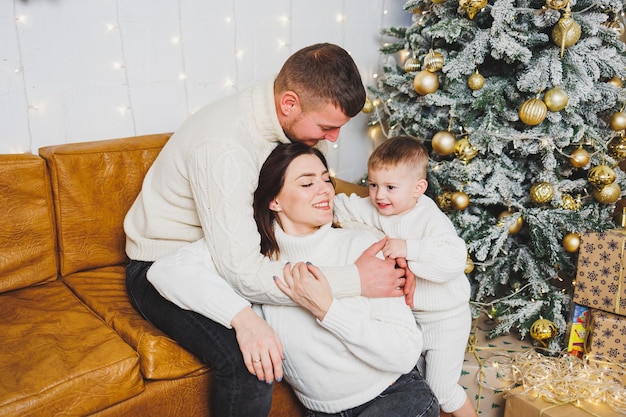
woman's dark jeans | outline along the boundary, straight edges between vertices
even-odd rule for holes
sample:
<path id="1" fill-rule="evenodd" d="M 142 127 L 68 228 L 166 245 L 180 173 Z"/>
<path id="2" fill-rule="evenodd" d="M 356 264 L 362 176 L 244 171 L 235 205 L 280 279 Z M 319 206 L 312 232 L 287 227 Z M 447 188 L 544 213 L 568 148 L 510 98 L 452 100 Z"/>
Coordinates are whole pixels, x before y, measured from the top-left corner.
<path id="1" fill-rule="evenodd" d="M 269 414 L 272 397 L 272 385 L 261 382 L 254 376 L 250 374 L 244 364 L 234 330 L 225 327 L 197 313 L 182 309 L 162 297 L 147 279 L 146 274 L 153 262 L 130 261 L 126 269 L 126 284 L 132 305 L 143 317 L 205 363 L 212 367 L 212 379 L 210 399 L 212 417 L 263 417 Z"/>
<path id="2" fill-rule="evenodd" d="M 311 411 L 307 411 L 306 417 L 424 417 L 437 417 L 440 415 L 438 402 L 431 390 L 416 368 L 402 376 L 382 393 L 372 400 L 360 406 L 337 413 L 330 414 Z"/>

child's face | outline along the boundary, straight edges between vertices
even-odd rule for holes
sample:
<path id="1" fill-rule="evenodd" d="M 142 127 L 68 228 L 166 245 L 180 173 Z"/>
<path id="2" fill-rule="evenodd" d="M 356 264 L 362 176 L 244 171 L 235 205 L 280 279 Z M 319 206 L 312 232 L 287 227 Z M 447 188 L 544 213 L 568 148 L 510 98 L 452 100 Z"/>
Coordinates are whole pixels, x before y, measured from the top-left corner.
<path id="1" fill-rule="evenodd" d="M 406 164 L 401 164 L 396 166 L 382 169 L 370 169 L 368 173 L 369 187 L 369 197 L 371 202 L 377 209 L 380 214 L 385 216 L 401 214 L 411 210 L 415 205 L 418 199 L 425 191 L 427 187 L 427 180 L 418 178 L 415 172 Z"/>

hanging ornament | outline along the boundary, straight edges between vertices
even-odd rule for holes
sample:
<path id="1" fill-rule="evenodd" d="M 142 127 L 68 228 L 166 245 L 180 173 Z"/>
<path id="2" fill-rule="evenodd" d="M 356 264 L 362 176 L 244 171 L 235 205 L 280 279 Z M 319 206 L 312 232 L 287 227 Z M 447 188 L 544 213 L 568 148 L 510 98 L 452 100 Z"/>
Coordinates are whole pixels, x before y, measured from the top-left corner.
<path id="1" fill-rule="evenodd" d="M 456 210 L 462 210 L 466 209 L 469 205 L 470 202 L 469 197 L 465 192 L 461 191 L 457 191 L 452 194 L 451 199 L 451 206 Z"/>
<path id="2" fill-rule="evenodd" d="M 525 101 L 520 107 L 518 112 L 521 120 L 526 124 L 532 126 L 538 125 L 544 120 L 547 115 L 547 107 L 545 103 L 537 97 Z"/>
<path id="3" fill-rule="evenodd" d="M 367 97 L 363 107 L 362 110 L 363 113 L 371 113 L 374 109 L 374 105 L 372 101 Z"/>
<path id="4" fill-rule="evenodd" d="M 474 269 L 474 263 L 471 257 L 468 252 L 466 260 L 466 265 L 464 271 L 465 274 L 470 274 Z"/>
<path id="5" fill-rule="evenodd" d="M 616 178 L 616 174 L 613 169 L 608 166 L 604 164 L 600 164 L 590 169 L 587 176 L 588 181 L 592 184 L 599 189 L 614 182 Z"/>
<path id="6" fill-rule="evenodd" d="M 510 234 L 515 234 L 519 232 L 522 228 L 523 224 L 523 220 L 521 214 L 514 223 L 508 229 Z M 499 214 L 497 218 L 498 222 L 497 225 L 501 227 L 504 226 L 505 220 L 508 217 L 512 216 L 515 212 L 508 210 Z"/>
<path id="7" fill-rule="evenodd" d="M 608 21 L 602 24 L 604 25 L 610 29 L 614 30 L 618 37 L 621 37 L 624 33 L 624 24 L 620 21 L 616 19 L 610 21 Z"/>
<path id="8" fill-rule="evenodd" d="M 616 76 L 613 76 L 608 82 L 608 84 L 615 86 L 617 88 L 622 88 L 623 84 L 622 79 Z"/>
<path id="9" fill-rule="evenodd" d="M 533 201 L 540 203 L 547 203 L 551 201 L 554 196 L 554 189 L 551 183 L 542 181 L 534 184 L 530 190 L 530 195 Z"/>
<path id="10" fill-rule="evenodd" d="M 553 112 L 557 112 L 563 109 L 567 106 L 568 102 L 568 96 L 566 92 L 561 89 L 557 86 L 554 87 L 547 91 L 544 96 L 543 100 L 548 110 Z"/>
<path id="11" fill-rule="evenodd" d="M 576 253 L 579 249 L 581 240 L 580 239 L 580 235 L 576 233 L 567 233 L 563 238 L 562 243 L 565 250 L 570 253 Z"/>
<path id="12" fill-rule="evenodd" d="M 566 7 L 569 1 L 570 0 L 546 0 L 546 4 L 549 8 L 557 10 L 560 10 Z"/>
<path id="13" fill-rule="evenodd" d="M 404 64 L 404 68 L 405 72 L 415 72 L 420 70 L 420 62 L 418 58 L 412 57 L 406 60 Z"/>
<path id="14" fill-rule="evenodd" d="M 415 90 L 418 94 L 423 95 L 429 94 L 435 92 L 439 87 L 439 80 L 437 74 L 427 70 L 422 70 L 416 74 L 413 85 Z"/>
<path id="15" fill-rule="evenodd" d="M 576 199 L 572 196 L 568 194 L 564 193 L 561 198 L 562 198 L 562 202 L 561 207 L 567 210 L 576 211 L 580 209 L 581 205 L 581 203 L 580 198 Z"/>
<path id="16" fill-rule="evenodd" d="M 573 167 L 580 168 L 585 167 L 589 163 L 590 157 L 589 153 L 581 146 L 572 152 L 569 158 L 569 162 Z"/>
<path id="17" fill-rule="evenodd" d="M 580 39 L 581 33 L 581 26 L 572 17 L 571 9 L 569 1 L 568 2 L 564 13 L 553 29 L 552 34 L 552 38 L 554 43 L 561 48 L 560 56 L 563 57 L 565 48 L 572 46 Z"/>
<path id="18" fill-rule="evenodd" d="M 618 131 L 626 129 L 626 113 L 620 111 L 613 114 L 610 119 L 610 125 L 613 130 Z"/>
<path id="19" fill-rule="evenodd" d="M 451 210 L 452 206 L 451 202 L 452 196 L 453 193 L 449 191 L 446 191 L 436 197 L 437 204 L 442 211 L 446 212 Z"/>
<path id="20" fill-rule="evenodd" d="M 621 189 L 618 183 L 614 182 L 613 183 L 606 185 L 603 187 L 594 189 L 593 193 L 593 197 L 600 203 L 605 204 L 612 204 L 618 201 L 621 195 Z"/>
<path id="21" fill-rule="evenodd" d="M 461 160 L 466 163 L 470 160 L 474 158 L 478 153 L 478 149 L 471 144 L 467 138 L 464 138 L 457 141 L 455 147 L 454 152 L 457 158 Z"/>
<path id="22" fill-rule="evenodd" d="M 424 59 L 424 68 L 431 72 L 436 72 L 440 70 L 443 66 L 444 60 L 443 56 L 440 52 L 430 49 L 429 53 L 428 53 Z"/>
<path id="23" fill-rule="evenodd" d="M 469 18 L 472 19 L 475 17 L 476 13 L 483 9 L 487 5 L 488 1 L 486 0 L 459 0 L 459 6 L 465 10 Z"/>
<path id="24" fill-rule="evenodd" d="M 439 131 L 433 136 L 431 144 L 434 152 L 442 156 L 445 156 L 449 155 L 455 151 L 456 143 L 456 136 L 452 132 L 448 131 Z"/>
<path id="25" fill-rule="evenodd" d="M 548 342 L 557 335 L 558 330 L 555 324 L 551 321 L 546 319 L 540 318 L 532 324 L 530 330 L 530 334 L 532 338 L 540 343 L 543 347 L 547 347 Z"/>
<path id="26" fill-rule="evenodd" d="M 479 90 L 483 87 L 485 83 L 485 79 L 478 71 L 478 69 L 476 69 L 475 73 L 471 75 L 468 79 L 468 85 L 470 89 L 475 91 Z"/>
<path id="27" fill-rule="evenodd" d="M 622 132 L 622 135 L 614 137 L 609 141 L 608 146 L 609 151 L 613 157 L 619 160 L 626 159 L 626 138 Z"/>

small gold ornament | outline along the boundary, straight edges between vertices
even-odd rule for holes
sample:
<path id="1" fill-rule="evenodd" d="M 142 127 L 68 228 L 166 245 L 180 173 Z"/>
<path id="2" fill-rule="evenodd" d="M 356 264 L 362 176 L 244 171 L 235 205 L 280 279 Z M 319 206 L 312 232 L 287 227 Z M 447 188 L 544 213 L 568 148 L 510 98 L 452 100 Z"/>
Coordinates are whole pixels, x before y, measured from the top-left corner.
<path id="1" fill-rule="evenodd" d="M 626 138 L 623 133 L 622 136 L 617 136 L 611 139 L 608 144 L 608 148 L 612 156 L 619 160 L 626 159 Z"/>
<path id="2" fill-rule="evenodd" d="M 608 84 L 615 86 L 617 88 L 622 88 L 623 84 L 623 83 L 622 79 L 616 76 L 613 76 L 608 82 Z"/>
<path id="3" fill-rule="evenodd" d="M 560 10 L 566 7 L 569 1 L 570 0 L 546 0 L 546 4 L 549 8 L 557 10 Z"/>
<path id="4" fill-rule="evenodd" d="M 431 144 L 434 152 L 442 156 L 445 156 L 449 155 L 455 151 L 456 143 L 456 136 L 452 132 L 448 131 L 439 131 L 433 136 Z"/>
<path id="5" fill-rule="evenodd" d="M 468 85 L 470 89 L 475 91 L 479 90 L 484 86 L 485 82 L 485 78 L 476 70 L 476 72 L 469 77 L 468 80 Z"/>
<path id="6" fill-rule="evenodd" d="M 424 59 L 424 68 L 431 72 L 436 72 L 440 70 L 443 66 L 444 60 L 443 56 L 440 52 L 430 49 L 429 53 L 428 53 Z"/>
<path id="7" fill-rule="evenodd" d="M 532 338 L 540 343 L 546 348 L 550 339 L 554 338 L 557 334 L 558 330 L 555 324 L 551 321 L 546 319 L 540 318 L 532 324 L 530 330 L 530 334 Z"/>
<path id="8" fill-rule="evenodd" d="M 541 99 L 537 98 L 533 98 L 525 101 L 520 107 L 518 113 L 521 120 L 526 124 L 532 126 L 538 125 L 544 120 L 547 115 L 547 106 Z"/>
<path id="9" fill-rule="evenodd" d="M 617 35 L 621 37 L 624 33 L 624 25 L 621 21 L 617 20 L 611 20 L 613 21 L 606 22 L 603 24 L 607 27 L 614 30 Z"/>
<path id="10" fill-rule="evenodd" d="M 404 68 L 405 72 L 415 72 L 420 70 L 420 62 L 418 58 L 412 57 L 406 60 L 404 64 Z"/>
<path id="11" fill-rule="evenodd" d="M 573 167 L 580 168 L 585 167 L 589 162 L 590 158 L 589 154 L 584 148 L 580 147 L 574 150 L 570 156 L 569 161 Z"/>
<path id="12" fill-rule="evenodd" d="M 597 188 L 600 189 L 605 186 L 614 182 L 616 178 L 616 174 L 614 170 L 610 167 L 604 164 L 602 164 L 594 167 L 589 170 L 587 177 L 588 181 L 592 184 Z"/>
<path id="13" fill-rule="evenodd" d="M 451 201 L 453 192 L 448 191 L 446 191 L 436 197 L 437 204 L 442 211 L 449 211 L 453 208 L 452 207 Z"/>
<path id="14" fill-rule="evenodd" d="M 580 235 L 576 233 L 567 233 L 563 238 L 562 243 L 565 250 L 570 253 L 576 253 L 579 249 L 581 240 L 580 239 Z"/>
<path id="15" fill-rule="evenodd" d="M 456 210 L 462 210 L 466 209 L 469 205 L 470 199 L 469 201 L 469 197 L 465 192 L 461 191 L 457 191 L 452 194 L 451 199 L 451 203 L 452 207 Z"/>
<path id="16" fill-rule="evenodd" d="M 613 183 L 606 185 L 600 189 L 596 188 L 593 192 L 593 196 L 599 203 L 606 204 L 612 204 L 618 201 L 621 195 L 621 189 L 618 183 L 614 182 Z"/>
<path id="17" fill-rule="evenodd" d="M 445 3 L 446 0 L 431 0 L 432 2 L 432 3 L 436 4 L 440 4 Z"/>
<path id="18" fill-rule="evenodd" d="M 434 73 L 427 70 L 422 70 L 416 74 L 413 85 L 415 90 L 418 94 L 423 95 L 429 94 L 435 92 L 439 87 L 439 80 L 437 74 Z"/>
<path id="19" fill-rule="evenodd" d="M 366 113 L 371 113 L 374 109 L 374 105 L 372 101 L 368 98 L 367 97 L 366 100 L 362 109 L 362 112 L 368 114 Z"/>
<path id="20" fill-rule="evenodd" d="M 457 158 L 461 160 L 466 163 L 475 157 L 478 153 L 478 149 L 471 144 L 467 138 L 464 138 L 457 141 L 455 147 L 454 152 Z"/>
<path id="21" fill-rule="evenodd" d="M 553 112 L 557 112 L 563 109 L 567 106 L 568 102 L 568 96 L 566 92 L 561 89 L 557 86 L 555 86 L 547 91 L 544 96 L 543 100 L 546 105 L 547 109 Z"/>
<path id="22" fill-rule="evenodd" d="M 610 125 L 613 130 L 618 131 L 626 129 L 626 113 L 620 111 L 613 114 L 610 119 Z"/>
<path id="23" fill-rule="evenodd" d="M 515 234 L 519 232 L 522 228 L 523 224 L 523 220 L 521 214 L 514 223 L 508 229 L 510 234 Z M 508 210 L 499 214 L 497 219 L 498 221 L 497 226 L 504 226 L 504 220 L 508 217 L 512 216 L 515 212 Z"/>
<path id="24" fill-rule="evenodd" d="M 581 203 L 580 198 L 576 199 L 572 196 L 568 194 L 564 193 L 563 195 L 562 193 L 562 205 L 561 203 L 562 208 L 566 209 L 567 210 L 576 211 L 580 209 L 581 205 Z"/>
<path id="25" fill-rule="evenodd" d="M 563 57 L 565 48 L 572 46 L 580 39 L 581 33 L 581 26 L 573 19 L 569 0 L 564 13 L 553 29 L 552 34 L 552 38 L 554 43 L 561 48 L 560 56 Z"/>
<path id="26" fill-rule="evenodd" d="M 465 274 L 470 274 L 474 269 L 474 267 L 475 265 L 468 252 L 466 260 L 466 265 L 464 271 Z"/>
<path id="27" fill-rule="evenodd" d="M 467 13 L 469 18 L 472 19 L 475 17 L 476 13 L 483 9 L 487 5 L 488 1 L 486 0 L 459 0 L 459 6 L 464 9 Z"/>
<path id="28" fill-rule="evenodd" d="M 533 200 L 538 203 L 547 203 L 551 201 L 554 196 L 554 189 L 551 183 L 542 181 L 534 184 L 530 190 L 530 195 Z"/>

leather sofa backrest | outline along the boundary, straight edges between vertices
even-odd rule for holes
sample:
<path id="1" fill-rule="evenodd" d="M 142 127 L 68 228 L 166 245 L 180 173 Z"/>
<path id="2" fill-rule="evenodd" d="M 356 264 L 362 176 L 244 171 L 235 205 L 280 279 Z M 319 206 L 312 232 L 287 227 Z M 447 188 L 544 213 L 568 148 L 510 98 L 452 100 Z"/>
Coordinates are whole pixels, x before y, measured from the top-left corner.
<path id="1" fill-rule="evenodd" d="M 60 275 L 65 276 L 75 272 L 106 266 L 122 264 L 128 260 L 125 251 L 125 235 L 123 229 L 123 220 L 128 210 L 139 192 L 146 172 L 171 134 L 155 134 L 128 138 L 48 146 L 39 149 L 39 153 L 47 162 L 52 184 L 58 237 Z"/>
<path id="2" fill-rule="evenodd" d="M 30 154 L 0 154 L 0 293 L 54 280 L 57 276 L 57 267 L 54 216 L 52 198 L 45 162 L 40 157 Z"/>

